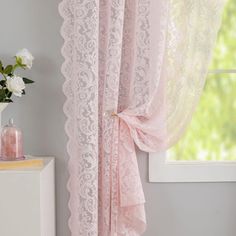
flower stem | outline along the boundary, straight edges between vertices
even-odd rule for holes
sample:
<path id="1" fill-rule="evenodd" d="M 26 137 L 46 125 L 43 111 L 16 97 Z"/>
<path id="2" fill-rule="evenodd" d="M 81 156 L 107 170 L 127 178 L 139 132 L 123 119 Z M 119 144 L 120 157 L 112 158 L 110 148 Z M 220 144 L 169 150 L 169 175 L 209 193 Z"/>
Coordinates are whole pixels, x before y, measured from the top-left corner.
<path id="1" fill-rule="evenodd" d="M 16 63 L 13 67 L 12 73 L 14 73 L 15 70 L 19 67 L 20 67 L 19 64 Z"/>

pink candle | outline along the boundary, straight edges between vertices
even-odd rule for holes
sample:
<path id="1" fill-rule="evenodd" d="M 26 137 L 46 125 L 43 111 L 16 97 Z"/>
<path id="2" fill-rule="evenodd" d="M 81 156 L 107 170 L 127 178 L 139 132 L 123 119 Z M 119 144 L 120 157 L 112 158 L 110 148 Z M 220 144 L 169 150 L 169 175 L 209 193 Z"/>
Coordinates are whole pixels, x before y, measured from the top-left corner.
<path id="1" fill-rule="evenodd" d="M 7 161 L 12 161 L 24 159 L 23 152 L 23 139 L 21 130 L 15 127 L 13 123 L 13 119 L 9 119 L 9 124 L 4 127 L 1 134 L 1 159 Z"/>

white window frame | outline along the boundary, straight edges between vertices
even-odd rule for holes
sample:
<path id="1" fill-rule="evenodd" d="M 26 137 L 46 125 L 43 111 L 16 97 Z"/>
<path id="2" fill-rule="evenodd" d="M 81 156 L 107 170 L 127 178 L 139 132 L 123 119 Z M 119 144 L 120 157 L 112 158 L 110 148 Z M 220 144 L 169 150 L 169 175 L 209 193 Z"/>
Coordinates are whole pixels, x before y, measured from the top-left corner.
<path id="1" fill-rule="evenodd" d="M 166 152 L 161 153 L 149 153 L 149 181 L 152 182 L 236 182 L 236 161 L 167 161 Z M 236 74 L 236 70 L 212 70 L 208 72 L 212 74 L 231 73 Z"/>

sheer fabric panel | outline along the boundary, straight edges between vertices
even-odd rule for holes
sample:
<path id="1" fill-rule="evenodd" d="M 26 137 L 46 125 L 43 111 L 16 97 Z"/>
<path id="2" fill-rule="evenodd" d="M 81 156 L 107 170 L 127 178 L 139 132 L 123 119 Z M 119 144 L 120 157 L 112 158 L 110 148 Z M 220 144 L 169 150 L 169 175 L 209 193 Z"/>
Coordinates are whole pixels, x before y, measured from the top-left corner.
<path id="1" fill-rule="evenodd" d="M 201 94 L 218 29 L 220 25 L 221 13 L 225 0 L 85 0 L 63 0 L 58 9 L 64 20 L 61 32 L 65 42 L 62 51 L 65 61 L 62 67 L 62 71 L 66 79 L 63 88 L 66 98 L 64 109 L 67 119 L 65 128 L 69 138 L 67 148 L 70 157 L 68 165 L 70 176 L 68 183 L 68 189 L 70 193 L 69 207 L 71 212 L 69 224 L 73 236 L 140 236 L 146 229 L 146 220 L 144 206 L 145 201 L 136 158 L 135 145 L 145 152 L 154 152 L 166 149 L 172 145 L 180 138 L 188 124 Z"/>

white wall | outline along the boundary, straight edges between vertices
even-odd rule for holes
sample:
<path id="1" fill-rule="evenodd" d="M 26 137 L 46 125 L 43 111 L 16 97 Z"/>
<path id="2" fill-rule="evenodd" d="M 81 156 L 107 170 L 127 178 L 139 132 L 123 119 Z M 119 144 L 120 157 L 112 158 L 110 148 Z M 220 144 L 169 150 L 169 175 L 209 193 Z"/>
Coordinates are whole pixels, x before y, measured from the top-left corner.
<path id="1" fill-rule="evenodd" d="M 15 103 L 9 106 L 3 115 L 3 122 L 7 120 L 11 116 L 15 118 L 15 123 L 23 129 L 25 141 L 25 152 L 38 155 L 52 155 L 56 157 L 57 197 L 57 236 L 69 236 L 69 231 L 67 227 L 68 212 L 67 207 L 68 196 L 66 188 L 67 171 L 66 170 L 66 137 L 64 131 L 64 123 L 65 119 L 62 109 L 64 98 L 61 87 L 64 80 L 60 72 L 60 68 L 63 61 L 60 51 L 63 42 L 60 36 L 59 31 L 62 21 L 58 14 L 57 7 L 59 1 L 55 0 L 0 0 L 0 23 L 1 27 L 0 40 L 0 58 L 10 62 L 9 57 L 13 56 L 18 49 L 25 47 L 32 51 L 35 57 L 35 61 L 32 71 L 26 73 L 31 78 L 37 82 L 34 85 L 30 86 L 26 90 L 27 95 L 19 100 L 15 99 Z"/>
<path id="2" fill-rule="evenodd" d="M 26 74 L 37 82 L 26 90 L 27 95 L 9 106 L 3 115 L 3 122 L 10 117 L 14 117 L 17 125 L 23 129 L 25 140 L 25 152 L 38 155 L 52 155 L 56 157 L 57 197 L 57 236 L 70 236 L 67 226 L 67 221 L 69 214 L 67 207 L 68 195 L 66 188 L 67 175 L 66 166 L 66 137 L 64 131 L 65 118 L 62 111 L 64 99 L 61 88 L 64 80 L 60 72 L 60 67 L 63 60 L 60 51 L 63 42 L 59 32 L 62 20 L 58 14 L 57 8 L 59 1 L 55 0 L 0 0 L 0 23 L 1 27 L 0 40 L 0 58 L 7 62 L 12 55 L 20 48 L 25 47 L 31 50 L 35 57 L 35 63 L 31 72 Z M 235 222 L 236 216 L 236 185 L 220 183 L 210 184 L 151 184 L 147 182 L 147 155 L 139 152 L 139 162 L 147 203 L 148 230 L 144 236 L 236 236 L 236 226 Z"/>
<path id="3" fill-rule="evenodd" d="M 147 154 L 139 152 L 139 164 L 141 171 L 141 177 L 143 182 L 144 190 L 146 197 L 146 206 L 148 225 L 148 229 L 145 236 L 236 236 L 236 226 L 235 222 L 236 212 L 236 183 L 157 183 L 148 183 L 148 169 Z"/>

